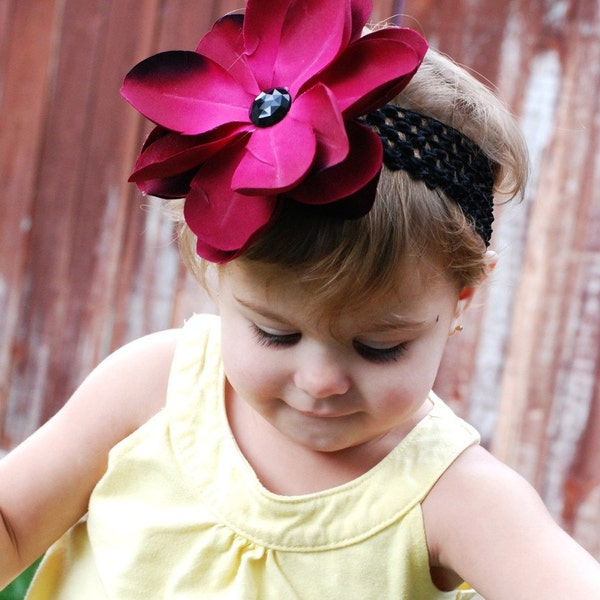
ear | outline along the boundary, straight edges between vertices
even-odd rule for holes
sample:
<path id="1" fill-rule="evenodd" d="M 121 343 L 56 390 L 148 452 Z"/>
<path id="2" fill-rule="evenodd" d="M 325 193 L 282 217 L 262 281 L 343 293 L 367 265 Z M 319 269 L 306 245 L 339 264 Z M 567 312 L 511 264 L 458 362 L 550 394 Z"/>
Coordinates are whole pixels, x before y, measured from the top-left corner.
<path id="1" fill-rule="evenodd" d="M 477 289 L 487 278 L 497 265 L 498 257 L 496 253 L 492 251 L 487 251 L 485 256 L 486 264 L 485 272 L 481 279 L 476 285 L 463 288 L 460 293 L 458 299 L 454 318 L 451 325 L 450 335 L 462 331 L 462 327 L 461 323 L 463 315 L 469 306 L 474 296 Z"/>

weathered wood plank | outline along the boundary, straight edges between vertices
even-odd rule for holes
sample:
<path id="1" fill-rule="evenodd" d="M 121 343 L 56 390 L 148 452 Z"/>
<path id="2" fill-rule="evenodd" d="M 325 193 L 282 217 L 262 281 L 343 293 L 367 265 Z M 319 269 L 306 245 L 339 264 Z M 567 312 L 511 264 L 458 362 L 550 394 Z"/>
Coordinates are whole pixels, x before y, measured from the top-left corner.
<path id="1" fill-rule="evenodd" d="M 35 218 L 33 212 L 33 198 L 38 176 L 37 169 L 44 128 L 45 100 L 50 83 L 51 60 L 54 40 L 53 30 L 57 17 L 55 0 L 41 0 L 37 2 L 9 2 L 2 11 L 2 27 L 4 34 L 2 45 L 2 80 L 0 122 L 0 257 L 0 412 L 3 424 L 13 386 L 18 379 L 14 362 L 21 360 L 26 352 L 20 335 L 25 325 L 19 308 L 30 280 L 24 270 L 29 251 L 30 231 Z M 22 410 L 30 416 L 30 424 L 37 426 L 36 412 L 39 408 L 31 398 Z M 13 442 L 12 433 L 0 427 L 0 444 L 10 446 Z M 39 347 L 38 356 L 43 360 L 45 348 Z"/>
<path id="2" fill-rule="evenodd" d="M 472 336 L 453 341 L 452 355 L 447 356 L 439 380 L 440 389 L 454 392 L 469 418 L 477 424 L 495 453 L 525 475 L 538 488 L 554 516 L 590 550 L 599 556 L 600 466 L 596 457 L 599 427 L 598 382 L 600 373 L 599 224 L 598 103 L 600 80 L 600 17 L 597 3 L 574 1 L 548 4 L 540 1 L 497 3 L 489 2 L 445 4 L 418 1 L 417 20 L 438 46 L 459 61 L 467 63 L 498 85 L 501 94 L 519 114 L 531 151 L 533 174 L 525 205 L 500 208 L 494 241 L 502 256 L 490 290 L 483 321 L 477 323 L 475 355 Z M 485 12 L 496 17 L 484 19 Z M 485 28 L 475 25 L 485 21 Z"/>
<path id="3" fill-rule="evenodd" d="M 596 192 L 600 175 L 597 162 L 599 136 L 596 99 L 600 90 L 600 18 L 597 10 L 590 12 L 590 2 L 572 2 L 563 11 L 549 10 L 542 15 L 541 22 L 547 24 L 540 33 L 542 43 L 530 62 L 539 89 L 541 81 L 551 88 L 554 106 L 546 143 L 539 155 L 539 178 L 530 218 L 522 281 L 515 302 L 513 333 L 506 357 L 507 369 L 501 396 L 500 415 L 495 447 L 496 452 L 536 484 L 554 516 L 579 537 L 586 527 L 599 530 L 589 519 L 590 512 L 597 516 L 600 473 L 596 460 L 582 449 L 590 446 L 590 434 L 598 430 L 598 377 L 600 372 L 599 251 L 599 198 Z M 597 542 L 588 549 L 599 555 Z M 590 543 L 588 535 L 580 538 L 583 543 Z"/>
<path id="4" fill-rule="evenodd" d="M 9 66 L 8 57 L 11 37 L 10 34 L 10 29 L 14 19 L 15 0 L 6 0 L 0 4 L 0 89 L 4 89 L 5 80 Z M 3 98 L 0 95 L 0 104 Z"/>

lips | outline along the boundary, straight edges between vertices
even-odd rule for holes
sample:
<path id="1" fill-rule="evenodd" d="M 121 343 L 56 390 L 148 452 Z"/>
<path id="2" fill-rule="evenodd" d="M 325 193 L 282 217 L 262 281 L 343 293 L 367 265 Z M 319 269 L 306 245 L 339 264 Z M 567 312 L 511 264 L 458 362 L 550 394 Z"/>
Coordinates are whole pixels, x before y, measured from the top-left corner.
<path id="1" fill-rule="evenodd" d="M 289 406 L 304 416 L 317 419 L 334 419 L 348 417 L 357 412 L 353 410 L 340 410 L 339 406 L 334 408 L 330 407 L 315 408 L 310 410 L 301 410 L 290 405 Z"/>
<path id="2" fill-rule="evenodd" d="M 337 419 L 347 417 L 356 413 L 357 409 L 349 398 L 340 396 L 333 398 L 328 398 L 316 399 L 307 397 L 303 399 L 287 400 L 280 398 L 280 401 L 293 411 L 305 417 L 315 419 Z"/>

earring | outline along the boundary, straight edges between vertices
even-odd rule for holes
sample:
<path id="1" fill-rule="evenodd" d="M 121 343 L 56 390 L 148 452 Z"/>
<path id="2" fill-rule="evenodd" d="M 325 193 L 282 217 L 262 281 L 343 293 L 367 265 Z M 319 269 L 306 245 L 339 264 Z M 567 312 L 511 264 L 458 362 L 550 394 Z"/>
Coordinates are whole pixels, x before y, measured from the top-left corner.
<path id="1" fill-rule="evenodd" d="M 464 329 L 465 328 L 461 325 L 456 325 L 455 329 L 454 327 L 454 332 L 459 333 L 463 331 Z"/>

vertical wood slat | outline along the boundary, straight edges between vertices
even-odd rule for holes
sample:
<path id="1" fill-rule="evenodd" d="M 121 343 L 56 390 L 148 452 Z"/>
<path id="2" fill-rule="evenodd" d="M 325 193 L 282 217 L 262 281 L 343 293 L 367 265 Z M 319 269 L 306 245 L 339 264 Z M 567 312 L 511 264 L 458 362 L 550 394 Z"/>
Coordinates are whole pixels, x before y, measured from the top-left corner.
<path id="1" fill-rule="evenodd" d="M 57 3 L 53 0 L 41 0 L 36 3 L 15 1 L 3 3 L 2 14 L 1 70 L 0 155 L 0 188 L 2 196 L 0 203 L 0 413 L 3 422 L 9 406 L 9 398 L 13 383 L 11 376 L 14 362 L 23 356 L 24 349 L 17 339 L 24 326 L 21 310 L 22 300 L 27 283 L 24 267 L 29 251 L 30 230 L 33 220 L 32 211 L 37 179 L 37 160 L 40 153 L 45 125 L 46 100 L 50 83 L 49 73 L 55 40 L 56 9 Z M 29 410 L 36 411 L 32 405 Z"/>
<path id="2" fill-rule="evenodd" d="M 30 427 L 29 419 L 46 420 L 64 401 L 65 390 L 73 388 L 80 377 L 83 362 L 88 371 L 93 346 L 83 351 L 80 346 L 82 331 L 95 328 L 95 318 L 105 318 L 113 276 L 105 280 L 103 270 L 118 265 L 119 229 L 126 219 L 110 213 L 122 211 L 127 169 L 120 144 L 132 144 L 123 133 L 128 129 L 123 108 L 118 98 L 120 74 L 115 65 L 134 58 L 124 24 L 143 23 L 143 15 L 132 11 L 130 20 L 122 22 L 120 34 L 113 37 L 114 19 L 113 5 L 100 1 L 82 3 L 69 1 L 61 3 L 60 28 L 55 33 L 60 42 L 53 55 L 58 67 L 50 73 L 55 78 L 47 101 L 49 106 L 34 202 L 34 225 L 31 236 L 28 290 L 23 300 L 22 329 L 17 340 L 23 352 L 12 371 L 13 383 L 8 418 L 12 433 L 23 434 L 23 428 Z M 131 2 L 117 3 L 123 13 Z M 151 8 L 151 4 L 136 4 L 141 7 Z M 37 416 L 31 407 L 39 407 Z M 127 156 L 133 157 L 133 147 Z"/>
<path id="3" fill-rule="evenodd" d="M 148 125 L 117 94 L 123 74 L 134 64 L 154 51 L 193 47 L 217 16 L 239 8 L 244 1 L 138 0 L 3 0 L 0 11 L 0 446 L 10 448 L 55 411 L 92 365 L 118 345 L 147 332 L 177 324 L 192 311 L 212 306 L 179 265 L 170 225 L 125 181 Z M 519 115 L 532 152 L 533 176 L 525 204 L 499 207 L 494 244 L 500 255 L 500 266 L 466 318 L 467 331 L 451 340 L 436 388 L 481 429 L 485 444 L 534 482 L 557 518 L 600 558 L 600 314 L 600 232 L 598 126 L 600 9 L 597 2 L 578 0 L 550 3 L 543 0 L 462 0 L 447 4 L 432 0 L 375 0 L 374 21 L 404 12 L 403 24 L 423 31 L 430 42 L 499 87 L 500 93 Z"/>
<path id="4" fill-rule="evenodd" d="M 406 3 L 431 40 L 430 26 L 437 45 L 460 62 L 467 63 L 499 86 L 500 92 L 519 115 L 530 147 L 533 173 L 526 201 L 522 206 L 500 207 L 494 243 L 501 253 L 496 281 L 484 294 L 489 304 L 467 321 L 476 331 L 452 343 L 437 383 L 442 393 L 450 392 L 466 415 L 478 425 L 492 451 L 527 477 L 538 489 L 554 516 L 593 553 L 600 558 L 600 437 L 600 283 L 600 213 L 598 143 L 600 75 L 600 17 L 598 4 L 581 0 L 554 4 L 540 1 L 498 3 L 482 1 L 467 7 L 469 15 L 452 5 L 452 20 L 427 2 Z M 479 28 L 493 52 L 482 52 L 476 36 L 469 34 L 470 23 L 487 23 Z"/>
<path id="5" fill-rule="evenodd" d="M 498 453 L 534 481 L 551 511 L 574 534 L 596 531 L 580 539 L 596 556 L 600 556 L 600 472 L 596 454 L 598 450 L 598 388 L 600 364 L 600 197 L 597 192 L 600 181 L 600 165 L 597 157 L 600 132 L 598 116 L 600 84 L 600 8 L 596 2 L 571 2 L 565 13 L 542 12 L 542 22 L 547 24 L 542 33 L 543 45 L 540 53 L 546 60 L 552 56 L 556 80 L 555 107 L 551 133 L 540 164 L 540 178 L 530 219 L 522 282 L 516 298 L 512 340 L 507 352 L 507 366 L 512 376 L 505 377 L 496 447 Z M 514 397 L 520 393 L 524 400 L 514 411 Z M 526 337 L 519 332 L 526 327 L 531 334 Z"/>

